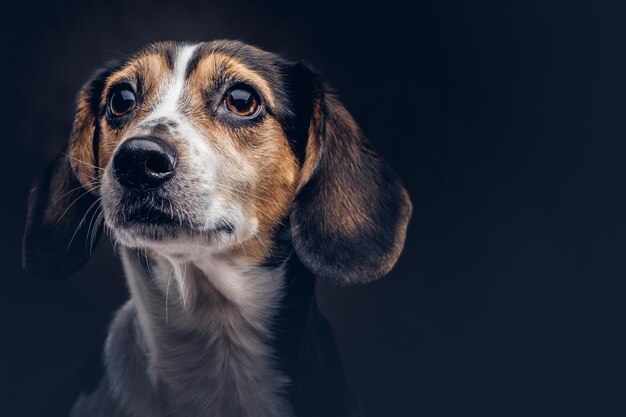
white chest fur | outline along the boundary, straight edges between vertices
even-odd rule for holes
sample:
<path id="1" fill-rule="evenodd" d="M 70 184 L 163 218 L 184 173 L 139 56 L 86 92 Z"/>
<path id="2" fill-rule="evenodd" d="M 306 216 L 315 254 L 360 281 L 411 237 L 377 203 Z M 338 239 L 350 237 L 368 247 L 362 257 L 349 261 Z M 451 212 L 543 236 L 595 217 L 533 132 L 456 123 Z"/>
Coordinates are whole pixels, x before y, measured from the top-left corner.
<path id="1" fill-rule="evenodd" d="M 284 277 L 281 269 L 269 269 L 235 264 L 228 260 L 213 256 L 191 262 L 178 263 L 162 259 L 147 268 L 134 253 L 124 250 L 123 259 L 132 298 L 132 306 L 137 324 L 133 330 L 145 358 L 147 390 L 154 393 L 149 396 L 172 416 L 291 416 L 290 408 L 283 395 L 289 380 L 276 369 L 270 346 L 271 339 L 270 324 L 277 312 L 281 297 Z M 128 379 L 128 371 L 120 359 L 120 341 L 127 343 L 128 336 L 115 336 L 125 327 L 114 323 L 106 349 L 107 363 L 110 384 L 115 385 L 115 380 Z M 123 403 L 133 402 L 133 398 L 121 398 Z M 117 395 L 124 396 L 122 390 L 117 390 Z"/>

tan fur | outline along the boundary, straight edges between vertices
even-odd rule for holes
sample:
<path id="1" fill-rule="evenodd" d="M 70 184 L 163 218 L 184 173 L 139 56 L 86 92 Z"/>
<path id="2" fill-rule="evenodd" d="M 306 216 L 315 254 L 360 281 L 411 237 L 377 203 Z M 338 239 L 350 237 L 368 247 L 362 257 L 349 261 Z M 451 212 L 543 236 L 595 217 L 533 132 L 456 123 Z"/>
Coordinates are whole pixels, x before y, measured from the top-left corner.
<path id="1" fill-rule="evenodd" d="M 342 221 L 328 222 L 327 227 L 333 228 L 331 232 L 349 236 L 353 233 L 360 227 L 367 224 L 372 221 L 371 217 L 367 214 L 368 200 L 372 197 L 366 193 L 368 189 L 362 190 L 365 192 L 359 192 L 347 178 L 343 176 L 337 176 L 332 178 L 337 186 L 328 188 L 322 191 L 335 194 L 324 200 L 335 203 L 324 208 L 331 213 L 334 213 L 333 217 Z M 351 116 L 343 106 L 335 102 L 331 96 L 328 100 L 333 109 L 337 118 L 342 120 L 347 131 L 360 132 L 360 129 Z M 361 152 L 360 143 L 356 141 L 343 141 L 342 145 L 346 155 L 344 163 L 349 163 L 353 161 L 358 160 Z M 361 136 L 358 132 L 355 136 L 360 137 Z"/>
<path id="2" fill-rule="evenodd" d="M 157 92 L 162 82 L 167 79 L 169 72 L 166 61 L 164 56 L 160 54 L 142 54 L 130 62 L 123 68 L 111 76 L 106 85 L 105 91 L 109 91 L 111 87 L 122 80 L 129 79 L 140 73 L 144 82 L 143 101 L 139 107 L 137 115 L 129 125 L 119 132 L 109 128 L 106 123 L 102 123 L 102 128 L 99 151 L 100 155 L 99 166 L 104 167 L 109 161 L 113 153 L 120 143 L 120 139 L 135 127 L 137 122 L 141 120 L 152 109 Z M 103 95 L 101 106 L 105 106 L 106 95 Z"/>
<path id="3" fill-rule="evenodd" d="M 308 182 L 318 165 L 321 155 L 321 146 L 320 142 L 321 132 L 321 103 L 319 99 L 314 101 L 312 119 L 309 127 L 308 140 L 306 146 L 306 158 L 301 169 L 298 184 L 298 191 Z"/>
<path id="4" fill-rule="evenodd" d="M 298 164 L 288 145 L 282 126 L 274 119 L 268 116 L 263 123 L 253 129 L 234 131 L 210 118 L 204 108 L 202 92 L 206 85 L 210 85 L 216 76 L 232 77 L 246 82 L 255 87 L 271 107 L 273 103 L 273 95 L 267 83 L 262 77 L 233 58 L 220 53 L 213 53 L 202 58 L 188 80 L 189 88 L 187 93 L 188 105 L 186 111 L 212 140 L 211 144 L 221 158 L 234 166 L 245 165 L 252 168 L 255 172 L 240 179 L 235 175 L 221 179 L 226 187 L 240 191 L 221 190 L 230 198 L 234 199 L 248 207 L 249 213 L 259 220 L 258 232 L 254 238 L 236 246 L 232 253 L 237 257 L 253 262 L 265 259 L 271 253 L 274 232 L 280 220 L 287 216 L 294 196 Z"/>
<path id="5" fill-rule="evenodd" d="M 95 193 L 99 178 L 102 172 L 101 168 L 107 164 L 120 140 L 128 130 L 132 129 L 133 123 L 121 132 L 112 131 L 104 122 L 100 124 L 101 129 L 99 141 L 99 160 L 95 162 L 92 145 L 96 123 L 100 123 L 95 118 L 90 107 L 88 91 L 82 89 L 77 100 L 77 108 L 69 151 L 70 162 L 80 182 Z M 167 66 L 164 56 L 160 54 L 141 54 L 129 61 L 125 66 L 110 77 L 105 88 L 105 92 L 100 99 L 101 108 L 106 108 L 106 93 L 110 87 L 121 80 L 130 79 L 136 74 L 141 73 L 145 83 L 145 105 L 140 108 L 140 115 L 150 110 L 149 106 L 163 77 L 167 74 Z"/>
<path id="6" fill-rule="evenodd" d="M 92 139 L 94 135 L 96 121 L 91 109 L 89 98 L 89 92 L 84 89 L 80 91 L 77 100 L 77 108 L 73 126 L 68 154 L 70 159 L 70 163 L 79 181 L 89 190 L 93 190 L 97 183 L 97 179 L 94 177 L 95 173 L 101 171 L 93 167 L 98 165 L 98 161 L 94 160 L 92 145 Z"/>
<path id="7" fill-rule="evenodd" d="M 272 91 L 266 80 L 261 76 L 252 70 L 248 68 L 235 58 L 219 52 L 215 52 L 200 59 L 196 68 L 190 79 L 190 89 L 194 92 L 201 91 L 201 89 L 210 84 L 215 76 L 220 72 L 234 78 L 248 82 L 251 86 L 255 87 L 271 107 L 275 105 L 275 99 Z"/>
<path id="8" fill-rule="evenodd" d="M 24 242 L 24 265 L 30 273 L 50 278 L 67 276 L 86 264 L 104 223 L 119 246 L 132 299 L 116 316 L 105 347 L 106 374 L 95 391 L 76 402 L 73 416 L 226 416 L 289 417 L 303 409 L 315 415 L 357 415 L 358 409 L 339 370 L 334 342 L 313 301 L 314 277 L 344 285 L 373 281 L 390 270 L 402 249 L 411 208 L 408 195 L 391 170 L 372 149 L 352 117 L 307 65 L 288 61 L 240 42 L 218 41 L 207 43 L 157 43 L 125 61 L 98 71 L 79 93 L 75 123 L 67 155 L 56 157 L 31 193 Z M 257 91 L 261 110 L 248 118 L 230 112 L 223 104 L 224 95 L 241 83 Z M 106 114 L 110 96 L 123 82 L 136 91 L 136 106 L 123 115 Z M 316 393 L 310 400 L 300 396 L 313 388 Z M 149 180 L 148 175 L 163 174 L 156 183 Z M 163 165 L 154 163 L 156 157 L 168 158 Z"/>
<path id="9" fill-rule="evenodd" d="M 247 208 L 250 215 L 259 219 L 258 231 L 254 238 L 235 246 L 232 252 L 234 256 L 253 262 L 263 261 L 271 252 L 274 233 L 281 220 L 287 216 L 295 194 L 296 181 L 300 177 L 298 163 L 289 146 L 284 132 L 277 120 L 267 116 L 263 123 L 253 128 L 235 131 L 211 118 L 204 106 L 203 91 L 218 75 L 232 77 L 250 84 L 256 88 L 270 107 L 275 100 L 268 84 L 259 74 L 246 67 L 237 60 L 222 53 L 213 53 L 202 58 L 188 80 L 185 95 L 185 114 L 210 138 L 212 146 L 224 162 L 242 169 L 233 169 L 231 176 L 219 179 L 224 187 L 219 191 Z M 168 44 L 157 44 L 131 60 L 108 78 L 100 106 L 106 106 L 106 92 L 114 85 L 124 80 L 131 80 L 139 73 L 144 81 L 141 104 L 133 121 L 120 131 L 115 131 L 102 122 L 99 143 L 99 160 L 95 162 L 90 139 L 93 135 L 94 121 L 84 121 L 91 116 L 85 94 L 80 94 L 74 139 L 71 146 L 70 157 L 87 163 L 74 162 L 73 166 L 81 183 L 91 189 L 96 187 L 100 171 L 88 165 L 106 166 L 120 142 L 153 108 L 157 91 L 172 76 L 165 57 L 160 51 L 166 48 Z M 236 173 L 253 169 L 242 177 Z M 183 149 L 181 158 L 185 158 Z"/>

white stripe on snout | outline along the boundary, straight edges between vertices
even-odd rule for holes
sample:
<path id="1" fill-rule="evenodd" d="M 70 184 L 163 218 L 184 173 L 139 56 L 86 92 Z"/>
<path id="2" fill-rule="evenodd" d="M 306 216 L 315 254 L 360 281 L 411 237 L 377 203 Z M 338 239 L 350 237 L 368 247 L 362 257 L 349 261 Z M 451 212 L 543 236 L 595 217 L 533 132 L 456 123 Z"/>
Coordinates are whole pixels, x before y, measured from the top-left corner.
<path id="1" fill-rule="evenodd" d="M 187 67 L 195 50 L 199 45 L 195 45 L 188 45 L 181 48 L 178 52 L 174 66 L 173 75 L 169 83 L 163 87 L 155 109 L 145 118 L 144 123 L 153 120 L 161 118 L 168 118 L 172 120 L 180 120 L 179 107 L 179 103 L 184 91 L 186 82 L 185 76 Z"/>
<path id="2" fill-rule="evenodd" d="M 199 44 L 180 47 L 177 52 L 172 73 L 163 81 L 157 94 L 154 109 L 129 133 L 128 137 L 151 134 L 152 124 L 157 120 L 174 122 L 175 126 L 163 139 L 171 143 L 184 162 L 177 165 L 178 177 L 171 189 L 171 200 L 185 200 L 179 204 L 178 210 L 193 218 L 202 230 L 213 230 L 221 219 L 227 219 L 237 228 L 237 237 L 243 239 L 251 236 L 256 232 L 257 224 L 247 218 L 245 207 L 233 203 L 218 190 L 220 173 L 225 169 L 230 169 L 227 179 L 237 175 L 243 179 L 252 169 L 243 158 L 239 158 L 236 164 L 230 163 L 214 150 L 213 143 L 221 141 L 224 145 L 228 144 L 228 137 L 219 132 L 212 132 L 193 122 L 194 118 L 186 115 L 181 108 L 186 104 L 181 101 L 188 86 L 185 76 L 191 60 Z M 164 251 L 169 249 L 176 253 L 182 253 L 177 242 L 173 241 L 158 246 Z M 230 244 L 230 236 L 224 242 L 224 246 Z"/>

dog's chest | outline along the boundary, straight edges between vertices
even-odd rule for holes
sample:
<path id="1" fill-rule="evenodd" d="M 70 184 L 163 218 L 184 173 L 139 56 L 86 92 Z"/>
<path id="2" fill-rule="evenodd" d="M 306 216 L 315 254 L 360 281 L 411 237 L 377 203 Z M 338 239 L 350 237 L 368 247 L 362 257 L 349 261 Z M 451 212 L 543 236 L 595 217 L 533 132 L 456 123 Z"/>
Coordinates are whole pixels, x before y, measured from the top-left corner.
<path id="1" fill-rule="evenodd" d="M 162 260 L 146 268 L 132 253 L 124 257 L 130 287 L 147 353 L 149 378 L 166 408 L 174 415 L 189 416 L 287 416 L 291 414 L 284 395 L 289 380 L 276 369 L 270 344 L 271 338 L 270 327 L 277 314 L 282 295 L 283 275 L 281 271 L 239 266 L 215 259 L 183 264 L 172 263 Z"/>

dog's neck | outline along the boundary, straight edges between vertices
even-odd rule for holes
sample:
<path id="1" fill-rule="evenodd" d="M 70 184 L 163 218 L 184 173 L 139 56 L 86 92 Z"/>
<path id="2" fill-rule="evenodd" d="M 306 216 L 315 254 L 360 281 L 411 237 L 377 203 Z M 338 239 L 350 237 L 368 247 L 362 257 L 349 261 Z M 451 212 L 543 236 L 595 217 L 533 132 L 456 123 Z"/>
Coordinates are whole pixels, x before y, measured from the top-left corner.
<path id="1" fill-rule="evenodd" d="M 128 282 L 137 313 L 138 324 L 145 343 L 149 378 L 170 407 L 183 415 L 200 415 L 197 410 L 209 411 L 209 415 L 268 416 L 282 416 L 292 414 L 284 395 L 290 380 L 278 368 L 273 350 L 273 323 L 280 311 L 285 282 L 284 265 L 277 268 L 267 268 L 243 264 L 224 257 L 212 256 L 181 262 L 162 257 L 144 257 L 139 253 L 126 250 L 123 256 Z"/>

